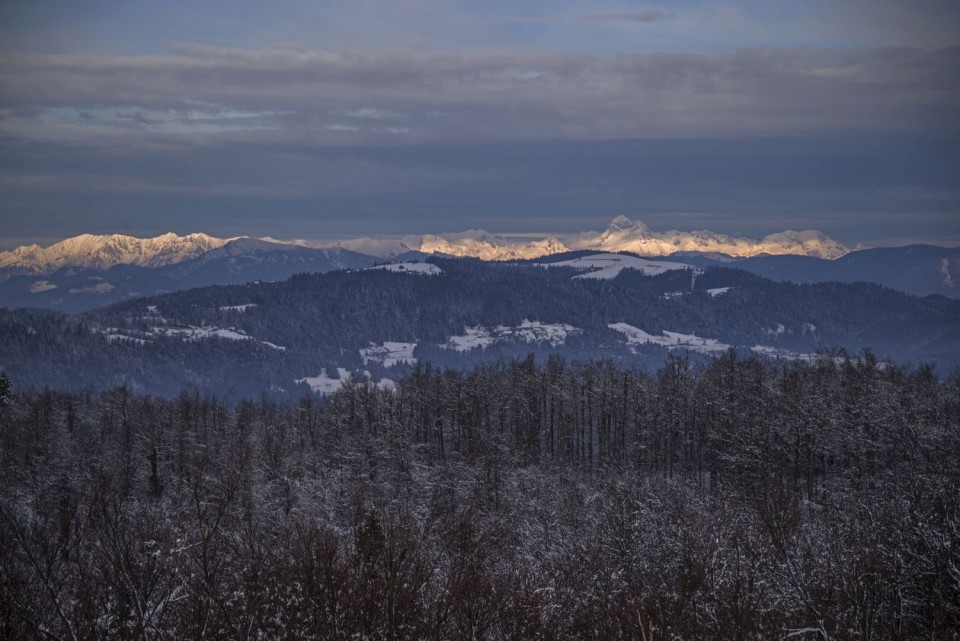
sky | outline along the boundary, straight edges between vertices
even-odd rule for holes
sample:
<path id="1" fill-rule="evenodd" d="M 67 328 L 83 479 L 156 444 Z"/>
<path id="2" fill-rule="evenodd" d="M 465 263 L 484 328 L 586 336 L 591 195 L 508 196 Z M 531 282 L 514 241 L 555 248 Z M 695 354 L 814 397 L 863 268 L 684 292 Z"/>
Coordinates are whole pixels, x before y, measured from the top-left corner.
<path id="1" fill-rule="evenodd" d="M 0 248 L 88 233 L 154 235 L 168 231 L 316 239 L 484 229 L 504 233 L 567 233 L 600 228 L 620 213 L 659 229 L 706 229 L 749 237 L 789 229 L 818 229 L 852 246 L 927 242 L 960 246 L 960 3 L 945 0 L 615 1 L 301 0 L 247 1 L 8 0 L 0 5 Z"/>

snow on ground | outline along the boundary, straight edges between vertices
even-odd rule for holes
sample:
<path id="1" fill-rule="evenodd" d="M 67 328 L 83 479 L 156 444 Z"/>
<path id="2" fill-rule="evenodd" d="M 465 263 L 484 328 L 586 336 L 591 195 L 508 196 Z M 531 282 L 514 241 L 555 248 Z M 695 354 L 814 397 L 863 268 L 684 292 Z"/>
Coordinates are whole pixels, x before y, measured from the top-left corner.
<path id="1" fill-rule="evenodd" d="M 579 270 L 589 270 L 588 272 L 574 277 L 575 278 L 608 279 L 614 278 L 624 269 L 634 269 L 640 271 L 645 275 L 657 275 L 671 270 L 682 269 L 695 269 L 691 265 L 680 263 L 664 261 L 653 261 L 626 255 L 604 253 L 582 257 L 570 260 L 553 263 L 541 263 L 540 265 L 546 267 L 572 267 Z"/>
<path id="2" fill-rule="evenodd" d="M 503 326 L 498 326 L 495 331 L 502 336 L 514 336 L 526 342 L 548 342 L 554 347 L 564 344 L 568 335 L 579 332 L 580 330 L 568 324 L 547 324 L 536 321 L 523 320 L 520 326 L 514 328 Z"/>
<path id="3" fill-rule="evenodd" d="M 285 351 L 285 347 L 268 342 L 258 340 L 242 331 L 232 327 L 227 329 L 210 326 L 197 327 L 193 326 L 155 326 L 148 332 L 155 335 L 177 337 L 187 340 L 202 340 L 217 337 L 230 340 L 252 340 L 263 345 L 279 351 Z"/>
<path id="4" fill-rule="evenodd" d="M 708 289 L 706 291 L 711 297 L 715 297 L 726 294 L 733 287 L 721 287 Z"/>
<path id="5" fill-rule="evenodd" d="M 414 350 L 418 343 L 393 342 L 387 341 L 381 344 L 370 343 L 370 347 L 360 349 L 360 355 L 364 363 L 375 362 L 382 364 L 386 368 L 392 367 L 401 362 L 405 362 L 410 365 L 415 365 L 417 360 L 414 356 Z"/>
<path id="6" fill-rule="evenodd" d="M 369 270 L 384 270 L 393 272 L 406 273 L 425 275 L 434 275 L 439 274 L 443 271 L 435 265 L 430 263 L 408 262 L 402 262 L 375 266 L 367 268 Z"/>
<path id="7" fill-rule="evenodd" d="M 795 360 L 799 359 L 804 360 L 809 360 L 812 355 L 795 353 L 785 349 L 762 345 L 757 344 L 751 347 L 751 351 L 757 354 L 774 357 L 781 358 L 788 360 Z"/>
<path id="8" fill-rule="evenodd" d="M 333 378 L 328 376 L 325 369 L 321 369 L 319 376 L 296 379 L 296 383 L 305 383 L 310 387 L 313 392 L 325 395 L 329 395 L 341 389 L 346 382 L 353 379 L 350 371 L 344 368 L 337 367 L 338 378 Z M 385 378 L 377 382 L 376 386 L 382 389 L 391 391 L 396 389 L 397 383 L 391 379 Z M 364 373 L 369 379 L 370 373 L 365 371 Z"/>
<path id="9" fill-rule="evenodd" d="M 536 321 L 525 320 L 517 327 L 498 326 L 492 330 L 481 326 L 465 328 L 465 334 L 461 336 L 451 336 L 445 344 L 440 345 L 441 348 L 459 351 L 468 351 L 475 348 L 486 347 L 494 343 L 499 342 L 518 340 L 541 343 L 546 342 L 555 347 L 564 344 L 568 336 L 582 332 L 579 328 L 566 324 L 549 324 Z"/>
<path id="10" fill-rule="evenodd" d="M 133 342 L 142 345 L 149 341 L 144 339 L 120 334 L 112 333 L 104 334 L 104 338 L 109 342 L 120 341 Z"/>
<path id="11" fill-rule="evenodd" d="M 446 349 L 452 349 L 458 351 L 468 351 L 475 348 L 487 347 L 497 341 L 488 329 L 479 326 L 477 327 L 466 327 L 464 336 L 453 336 L 444 344 L 439 347 Z"/>
<path id="12" fill-rule="evenodd" d="M 223 306 L 219 307 L 219 311 L 232 311 L 245 312 L 251 308 L 257 307 L 259 305 L 252 303 L 237 305 L 229 306 Z"/>
<path id="13" fill-rule="evenodd" d="M 683 348 L 703 353 L 712 353 L 723 352 L 729 349 L 730 345 L 722 343 L 715 339 L 704 338 L 693 335 L 667 331 L 663 331 L 660 337 L 650 334 L 641 329 L 625 323 L 613 323 L 608 327 L 624 334 L 628 345 L 646 344 L 654 344 L 669 348 Z"/>
<path id="14" fill-rule="evenodd" d="M 325 369 L 321 369 L 319 376 L 296 379 L 296 383 L 305 383 L 310 386 L 311 390 L 316 393 L 325 394 L 332 394 L 341 388 L 348 379 L 352 378 L 349 370 L 342 368 L 337 368 L 338 378 L 332 378 L 327 376 Z"/>
<path id="15" fill-rule="evenodd" d="M 52 290 L 57 288 L 58 286 L 46 280 L 38 280 L 31 284 L 29 291 L 32 293 L 38 293 Z"/>

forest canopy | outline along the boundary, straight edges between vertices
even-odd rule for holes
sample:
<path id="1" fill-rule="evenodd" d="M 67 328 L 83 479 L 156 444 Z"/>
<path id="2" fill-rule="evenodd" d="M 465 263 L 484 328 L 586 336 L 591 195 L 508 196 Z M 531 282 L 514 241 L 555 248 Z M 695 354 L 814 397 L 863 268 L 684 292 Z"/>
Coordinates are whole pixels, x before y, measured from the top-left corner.
<path id="1" fill-rule="evenodd" d="M 0 484 L 0 636 L 11 639 L 176 638 L 434 639 L 608 638 L 657 639 L 903 639 L 952 637 L 960 631 L 960 380 L 937 378 L 929 368 L 907 371 L 866 359 L 784 365 L 730 355 L 704 366 L 675 357 L 653 374 L 610 363 L 519 360 L 482 365 L 467 373 L 419 367 L 392 391 L 350 382 L 325 401 L 309 396 L 296 403 L 229 403 L 187 392 L 172 400 L 136 395 L 124 388 L 101 393 L 28 392 L 0 407 Z"/>

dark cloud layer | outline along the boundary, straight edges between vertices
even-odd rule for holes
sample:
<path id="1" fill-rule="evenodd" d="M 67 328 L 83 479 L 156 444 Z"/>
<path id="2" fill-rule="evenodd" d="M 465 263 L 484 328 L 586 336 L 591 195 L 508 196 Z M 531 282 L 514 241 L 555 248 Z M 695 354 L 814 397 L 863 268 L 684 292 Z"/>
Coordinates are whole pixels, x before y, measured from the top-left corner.
<path id="1" fill-rule="evenodd" d="M 176 55 L 123 57 L 8 55 L 0 57 L 0 108 L 7 110 L 0 128 L 7 133 L 49 137 L 80 138 L 141 130 L 161 122 L 169 132 L 240 132 L 260 138 L 310 140 L 322 144 L 535 139 L 597 139 L 788 134 L 831 131 L 955 132 L 960 123 L 954 116 L 960 107 L 960 48 L 935 51 L 901 48 L 865 50 L 746 50 L 722 54 L 628 54 L 602 56 L 487 53 L 305 52 L 221 49 L 181 45 Z M 16 113 L 40 110 L 43 128 Z M 86 120 L 65 111 L 86 113 Z"/>
<path id="2" fill-rule="evenodd" d="M 574 231 L 623 213 L 648 221 L 653 227 L 706 228 L 750 235 L 792 227 L 818 227 L 848 242 L 896 237 L 957 238 L 960 119 L 960 49 L 748 49 L 723 53 L 585 55 L 570 53 L 249 50 L 181 44 L 168 55 L 119 56 L 0 54 L 0 237 L 67 235 L 87 231 L 244 233 L 315 237 L 354 234 L 420 232 L 485 227 L 497 231 Z M 660 20 L 655 15 L 596 14 L 606 20 Z"/>
<path id="3" fill-rule="evenodd" d="M 960 173 L 960 141 L 912 137 L 822 136 L 805 138 L 583 142 L 530 142 L 480 145 L 329 147 L 290 143 L 234 142 L 200 145 L 181 140 L 134 147 L 5 141 L 0 168 L 0 236 L 21 237 L 35 233 L 38 221 L 67 235 L 86 231 L 144 233 L 203 231 L 225 235 L 246 233 L 325 238 L 355 234 L 449 231 L 478 226 L 505 232 L 567 232 L 599 227 L 617 213 L 641 219 L 655 228 L 708 229 L 741 234 L 760 234 L 788 228 L 818 228 L 851 244 L 899 237 L 960 241 L 956 212 L 960 207 L 956 178 Z"/>

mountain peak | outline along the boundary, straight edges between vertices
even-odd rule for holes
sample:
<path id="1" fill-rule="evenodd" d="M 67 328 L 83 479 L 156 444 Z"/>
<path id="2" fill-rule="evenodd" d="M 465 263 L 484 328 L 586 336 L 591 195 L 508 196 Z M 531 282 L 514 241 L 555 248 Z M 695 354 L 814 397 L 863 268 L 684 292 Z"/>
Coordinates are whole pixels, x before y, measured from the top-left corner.
<path id="1" fill-rule="evenodd" d="M 624 215 L 618 215 L 610 221 L 607 227 L 607 231 L 612 233 L 628 231 L 634 231 L 640 233 L 648 232 L 648 228 L 642 221 L 634 221 Z"/>
<path id="2" fill-rule="evenodd" d="M 140 238 L 119 234 L 101 235 L 83 234 L 63 240 L 47 247 L 32 246 L 0 253 L 0 266 L 6 273 L 47 274 L 64 267 L 75 267 L 103 269 L 122 264 L 130 264 L 147 267 L 157 267 L 184 261 L 224 245 L 228 241 L 199 233 L 180 236 L 171 232 L 151 238 Z"/>

